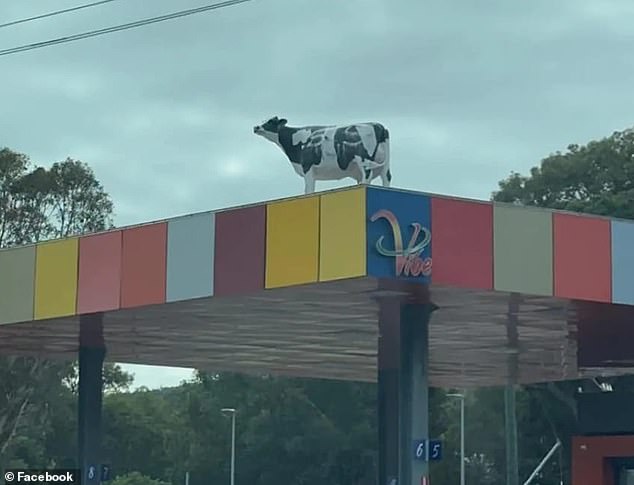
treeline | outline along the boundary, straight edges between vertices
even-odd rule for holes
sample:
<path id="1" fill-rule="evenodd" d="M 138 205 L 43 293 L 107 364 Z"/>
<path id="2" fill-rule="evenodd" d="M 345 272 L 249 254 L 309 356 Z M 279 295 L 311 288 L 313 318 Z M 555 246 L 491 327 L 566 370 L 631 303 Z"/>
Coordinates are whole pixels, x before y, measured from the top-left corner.
<path id="1" fill-rule="evenodd" d="M 190 485 L 229 483 L 230 472 L 231 421 L 219 411 L 226 406 L 237 409 L 236 483 L 261 485 L 376 484 L 378 462 L 377 447 L 376 384 L 245 376 L 233 374 L 198 374 L 195 380 L 171 389 L 125 391 L 131 379 L 115 367 L 111 367 L 104 401 L 103 430 L 104 460 L 111 465 L 114 477 L 140 485 L 151 479 L 175 485 L 183 485 L 188 471 Z M 47 398 L 47 416 L 32 416 L 33 422 L 24 422 L 1 458 L 7 467 L 29 467 L 74 466 L 77 451 L 76 434 L 77 396 L 72 386 L 63 385 Z M 501 388 L 467 392 L 466 419 L 467 476 L 470 483 L 504 484 L 505 456 L 503 394 Z M 444 440 L 444 460 L 431 466 L 434 484 L 453 484 L 459 481 L 459 402 L 436 388 L 431 395 L 431 434 Z M 527 476 L 557 439 L 541 409 L 538 393 L 523 390 L 518 392 L 518 412 L 522 476 Z M 555 459 L 546 469 L 541 484 L 559 484 L 560 472 L 566 473 L 567 461 Z"/>

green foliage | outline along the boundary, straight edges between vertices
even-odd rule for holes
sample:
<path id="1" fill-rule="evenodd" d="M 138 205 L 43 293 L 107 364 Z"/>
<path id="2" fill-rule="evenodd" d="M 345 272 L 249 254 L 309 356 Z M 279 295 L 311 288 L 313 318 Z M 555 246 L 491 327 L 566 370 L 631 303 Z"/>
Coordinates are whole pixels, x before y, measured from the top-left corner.
<path id="1" fill-rule="evenodd" d="M 112 226 L 112 202 L 89 166 L 82 162 L 68 158 L 64 161 L 53 164 L 50 169 L 35 166 L 26 155 L 14 152 L 4 147 L 0 152 L 0 247 L 31 243 L 46 239 L 74 235 L 106 229 Z"/>
<path id="2" fill-rule="evenodd" d="M 119 476 L 111 482 L 111 485 L 171 485 L 167 482 L 153 479 L 138 472 L 132 472 L 127 474 Z"/>
<path id="3" fill-rule="evenodd" d="M 133 376 L 123 371 L 120 365 L 106 362 L 103 367 L 103 379 L 104 393 L 121 392 L 128 391 L 133 382 Z M 72 393 L 77 394 L 78 390 L 79 370 L 79 363 L 77 361 L 67 364 L 64 376 L 64 384 L 70 389 Z"/>
<path id="4" fill-rule="evenodd" d="M 499 190 L 492 195 L 495 201 L 515 203 L 530 206 L 536 206 L 624 218 L 634 219 L 634 129 L 628 129 L 597 141 L 592 141 L 583 146 L 570 145 L 566 152 L 558 152 L 542 160 L 540 166 L 531 168 L 529 177 L 514 173 L 499 183 Z"/>
<path id="5" fill-rule="evenodd" d="M 241 449 L 238 481 L 264 485 L 271 483 L 320 483 L 324 481 L 339 483 L 341 478 L 349 480 L 345 483 L 356 483 L 359 476 L 372 472 L 372 460 L 368 469 L 368 454 L 374 450 L 358 446 L 365 443 L 374 449 L 375 438 L 368 443 L 357 440 L 351 442 L 352 436 L 367 433 L 372 424 L 363 419 L 364 412 L 362 399 L 358 410 L 350 410 L 356 402 L 336 392 L 333 387 L 345 388 L 345 383 L 320 383 L 267 377 L 250 377 L 230 374 L 215 376 L 199 374 L 199 387 L 192 387 L 188 397 L 188 417 L 192 431 L 189 463 L 192 473 L 192 485 L 204 484 L 208 480 L 221 482 L 229 477 L 230 421 L 219 412 L 224 407 L 235 407 L 237 411 L 238 445 Z M 347 413 L 355 414 L 356 419 L 346 422 L 347 433 L 335 424 L 335 419 L 345 417 Z M 369 389 L 357 388 L 350 391 L 360 397 Z M 276 466 L 261 466 L 267 462 Z M 340 412 L 333 413 L 333 406 Z"/>
<path id="6" fill-rule="evenodd" d="M 178 454 L 185 444 L 182 439 L 185 426 L 182 416 L 160 393 L 141 390 L 131 393 L 112 393 L 104 398 L 103 423 L 104 440 L 103 445 L 105 461 L 113 464 L 117 474 L 138 471 L 146 475 L 171 480 L 171 467 L 175 464 L 174 454 Z"/>
<path id="7" fill-rule="evenodd" d="M 3 148 L 0 152 L 0 248 L 105 229 L 111 226 L 113 203 L 86 163 L 70 159 L 53 164 L 50 169 L 35 166 L 26 155 Z M 0 463 L 23 462 L 33 466 L 47 466 L 59 463 L 72 452 L 75 439 L 69 424 L 74 423 L 76 413 L 68 412 L 67 404 L 73 399 L 72 390 L 64 385 L 72 382 L 76 369 L 70 364 L 51 362 L 25 357 L 0 357 Z M 120 368 L 109 366 L 106 370 L 106 381 L 117 388 L 123 388 L 130 383 L 130 377 L 123 374 Z"/>

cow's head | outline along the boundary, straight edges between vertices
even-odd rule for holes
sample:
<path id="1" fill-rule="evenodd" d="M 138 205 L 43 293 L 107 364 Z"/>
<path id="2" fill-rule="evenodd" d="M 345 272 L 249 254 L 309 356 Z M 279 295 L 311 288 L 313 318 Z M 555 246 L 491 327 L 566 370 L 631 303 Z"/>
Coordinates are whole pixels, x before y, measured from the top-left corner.
<path id="1" fill-rule="evenodd" d="M 265 121 L 260 125 L 255 126 L 253 129 L 254 133 L 278 144 L 279 138 L 279 130 L 287 124 L 287 119 L 281 119 L 276 116 Z"/>

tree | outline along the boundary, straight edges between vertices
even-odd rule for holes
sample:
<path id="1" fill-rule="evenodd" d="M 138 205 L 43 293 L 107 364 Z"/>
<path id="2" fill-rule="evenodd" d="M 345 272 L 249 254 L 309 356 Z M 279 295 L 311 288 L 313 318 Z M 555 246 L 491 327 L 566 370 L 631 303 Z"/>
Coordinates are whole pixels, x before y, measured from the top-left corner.
<path id="1" fill-rule="evenodd" d="M 527 206 L 534 206 L 622 218 L 634 219 L 634 129 L 627 129 L 597 141 L 592 141 L 582 146 L 574 144 L 568 146 L 567 151 L 554 153 L 542 160 L 540 166 L 533 167 L 527 177 L 514 172 L 507 178 L 499 182 L 499 190 L 493 193 L 493 200 Z M 562 382 L 523 388 L 528 407 L 525 411 L 525 432 L 521 434 L 524 441 L 533 440 L 530 447 L 525 441 L 520 444 L 527 455 L 533 455 L 534 463 L 541 457 L 534 452 L 538 449 L 542 455 L 551 447 L 556 435 L 563 441 L 563 457 L 570 457 L 570 436 L 574 433 L 576 424 L 576 406 L 574 395 L 581 382 Z M 615 389 L 634 388 L 634 376 L 621 376 L 608 379 Z M 546 469 L 544 483 L 559 483 L 559 470 Z M 567 458 L 561 465 L 564 475 L 568 475 L 569 465 Z M 550 441 L 535 444 L 538 436 L 544 437 L 550 435 Z M 528 434 L 529 429 L 536 431 L 535 425 L 539 421 L 542 432 Z"/>
<path id="2" fill-rule="evenodd" d="M 499 190 L 492 195 L 495 201 L 557 209 L 623 218 L 634 219 L 634 128 L 613 134 L 598 141 L 591 141 L 586 146 L 570 145 L 565 153 L 557 152 L 542 160 L 540 166 L 531 168 L 529 177 L 514 173 L 499 183 Z"/>
<path id="3" fill-rule="evenodd" d="M 268 485 L 280 483 L 303 485 L 326 483 L 351 485 L 374 483 L 376 476 L 376 386 L 369 384 L 303 379 L 290 379 L 268 376 L 247 376 L 236 374 L 213 374 L 199 373 L 195 382 L 186 386 L 186 426 L 188 430 L 186 455 L 183 459 L 191 473 L 191 485 L 228 481 L 230 469 L 230 421 L 219 411 L 225 407 L 237 408 L 237 447 L 239 464 L 235 482 Z"/>
<path id="4" fill-rule="evenodd" d="M 173 467 L 182 464 L 179 454 L 187 442 L 182 438 L 188 434 L 182 416 L 182 408 L 172 406 L 162 391 L 150 391 L 141 389 L 131 393 L 119 393 L 115 392 L 105 396 L 103 419 L 103 441 L 104 459 L 111 464 L 116 475 L 137 471 L 152 478 L 170 481 L 175 477 L 181 483 L 183 471 L 174 472 Z"/>
<path id="5" fill-rule="evenodd" d="M 112 202 L 90 168 L 84 163 L 70 158 L 52 165 L 50 169 L 35 166 L 27 156 L 3 147 L 0 151 L 0 248 L 37 242 L 49 238 L 65 237 L 112 227 Z M 7 463 L 10 452 L 9 448 L 24 427 L 25 423 L 34 424 L 33 419 L 45 420 L 51 405 L 44 396 L 52 396 L 51 386 L 60 385 L 73 369 L 65 364 L 54 363 L 34 358 L 2 356 L 0 360 L 0 441 L 0 462 Z M 112 367 L 108 372 L 117 372 Z M 39 430 L 44 425 L 40 421 Z"/>
<path id="6" fill-rule="evenodd" d="M 151 478 L 142 474 L 138 472 L 132 472 L 127 474 L 119 476 L 112 480 L 111 485 L 170 485 L 169 483 Z"/>

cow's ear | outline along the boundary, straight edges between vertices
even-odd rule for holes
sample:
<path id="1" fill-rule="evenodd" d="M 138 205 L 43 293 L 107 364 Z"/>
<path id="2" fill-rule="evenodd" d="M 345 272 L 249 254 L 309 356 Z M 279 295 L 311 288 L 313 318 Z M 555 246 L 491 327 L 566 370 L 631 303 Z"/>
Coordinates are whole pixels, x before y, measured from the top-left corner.
<path id="1" fill-rule="evenodd" d="M 288 122 L 288 120 L 283 118 L 279 120 L 279 125 L 282 126 L 287 124 Z"/>

